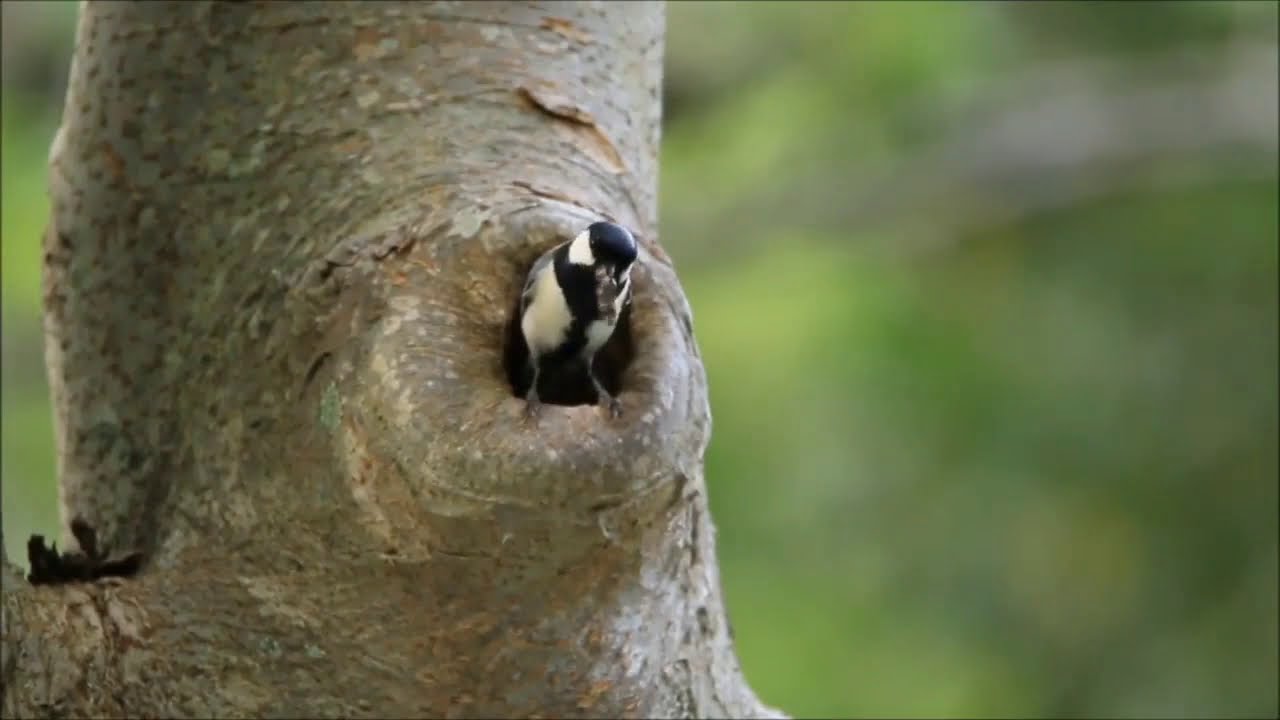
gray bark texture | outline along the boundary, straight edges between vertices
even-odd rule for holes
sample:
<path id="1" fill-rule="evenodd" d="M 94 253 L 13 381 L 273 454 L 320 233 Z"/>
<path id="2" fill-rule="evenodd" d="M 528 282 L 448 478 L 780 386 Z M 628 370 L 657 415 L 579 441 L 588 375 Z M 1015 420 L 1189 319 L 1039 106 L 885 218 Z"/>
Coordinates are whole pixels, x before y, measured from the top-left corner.
<path id="1" fill-rule="evenodd" d="M 145 569 L 134 578 L 32 588 L 4 568 L 2 689 L 4 716 L 264 717 L 782 717 L 759 702 L 740 672 L 721 594 L 701 464 L 711 428 L 706 386 L 688 306 L 669 259 L 654 241 L 664 7 L 659 3 L 294 3 L 102 2 L 83 5 L 63 122 L 51 151 L 52 217 L 44 248 L 46 353 L 53 396 L 64 523 L 79 514 L 97 528 L 102 546 L 147 553 Z M 524 272 L 539 253 L 602 216 L 630 225 L 643 239 L 634 306 L 609 353 L 621 376 L 622 419 L 591 405 L 546 407 L 538 424 L 527 423 L 502 365 L 508 325 Z"/>

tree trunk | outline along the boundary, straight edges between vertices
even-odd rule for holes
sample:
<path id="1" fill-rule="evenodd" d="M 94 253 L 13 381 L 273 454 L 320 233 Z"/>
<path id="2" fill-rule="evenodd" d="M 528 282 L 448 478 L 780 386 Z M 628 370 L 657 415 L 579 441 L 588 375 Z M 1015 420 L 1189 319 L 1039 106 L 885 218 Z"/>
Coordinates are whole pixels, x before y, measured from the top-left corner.
<path id="1" fill-rule="evenodd" d="M 46 350 L 55 410 L 63 518 L 85 517 L 111 549 L 145 551 L 148 563 L 136 578 L 46 587 L 19 585 L 5 567 L 3 705 L 5 716 L 201 716 L 668 717 L 779 716 L 758 701 L 739 671 L 721 596 L 702 468 L 710 427 L 706 387 L 687 304 L 669 260 L 654 240 L 664 7 L 656 3 L 102 3 L 83 4 L 62 127 L 51 151 L 53 212 L 44 255 Z M 530 424 L 504 370 L 512 309 L 525 271 L 537 254 L 602 216 L 632 226 L 643 239 L 633 310 L 608 349 L 607 370 L 620 378 L 624 417 L 615 421 L 593 405 L 549 407 Z"/>

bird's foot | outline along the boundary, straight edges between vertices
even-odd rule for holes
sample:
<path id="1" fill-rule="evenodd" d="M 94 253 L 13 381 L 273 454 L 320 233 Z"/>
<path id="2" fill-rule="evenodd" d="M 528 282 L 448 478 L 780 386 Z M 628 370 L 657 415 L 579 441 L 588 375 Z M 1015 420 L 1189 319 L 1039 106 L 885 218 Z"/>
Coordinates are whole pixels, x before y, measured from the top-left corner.
<path id="1" fill-rule="evenodd" d="M 541 415 L 542 405 L 536 395 L 532 395 L 526 398 L 526 404 L 524 412 L 524 418 L 526 422 L 535 423 Z"/>
<path id="2" fill-rule="evenodd" d="M 611 418 L 616 419 L 620 417 L 622 413 L 622 405 L 618 398 L 609 393 L 598 379 L 589 370 L 589 375 L 597 395 L 597 400 L 598 404 L 606 408 Z"/>
<path id="3" fill-rule="evenodd" d="M 602 403 L 606 408 L 611 418 L 616 419 L 621 417 L 622 413 L 622 404 L 618 398 L 606 394 L 602 394 Z"/>

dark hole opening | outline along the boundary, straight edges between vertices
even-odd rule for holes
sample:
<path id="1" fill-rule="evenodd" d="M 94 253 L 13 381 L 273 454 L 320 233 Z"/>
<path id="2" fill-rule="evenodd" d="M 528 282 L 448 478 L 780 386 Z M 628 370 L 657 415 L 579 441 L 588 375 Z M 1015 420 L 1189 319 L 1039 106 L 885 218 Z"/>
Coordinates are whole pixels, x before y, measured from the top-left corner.
<path id="1" fill-rule="evenodd" d="M 585 363 L 570 363 L 556 371 L 550 368 L 543 368 L 539 380 L 539 396 L 542 403 L 568 406 L 597 404 L 599 400 Z M 633 357 L 633 341 L 630 323 L 632 308 L 628 304 L 619 316 L 617 325 L 611 337 L 597 353 L 593 365 L 596 376 L 607 391 L 616 397 L 622 387 L 622 378 Z M 532 378 L 532 369 L 528 361 L 529 351 L 520 328 L 519 301 L 517 297 L 509 315 L 505 330 L 503 364 L 509 383 L 516 397 L 525 398 Z"/>

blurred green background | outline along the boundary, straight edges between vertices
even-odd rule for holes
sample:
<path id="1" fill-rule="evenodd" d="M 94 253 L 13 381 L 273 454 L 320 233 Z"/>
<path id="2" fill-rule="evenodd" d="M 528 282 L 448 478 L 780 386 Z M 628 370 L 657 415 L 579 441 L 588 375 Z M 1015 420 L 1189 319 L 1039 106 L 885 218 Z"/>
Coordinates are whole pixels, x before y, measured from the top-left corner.
<path id="1" fill-rule="evenodd" d="M 715 431 L 706 464 L 727 599 L 745 672 L 764 700 L 798 716 L 1275 716 L 1277 712 L 1277 4 L 1268 2 L 1086 3 L 903 3 L 676 3 L 670 7 L 661 187 L 663 238 L 685 282 L 710 378 Z M 70 3 L 3 3 L 3 504 L 6 548 L 18 562 L 28 532 L 57 533 L 54 463 L 40 326 L 39 241 L 47 210 L 44 163 L 60 110 L 77 9 Z"/>

